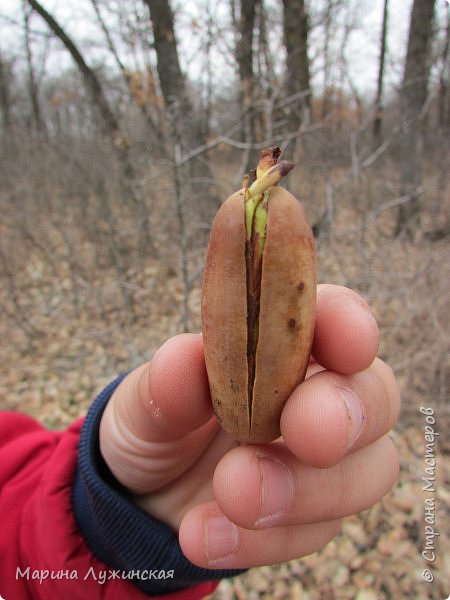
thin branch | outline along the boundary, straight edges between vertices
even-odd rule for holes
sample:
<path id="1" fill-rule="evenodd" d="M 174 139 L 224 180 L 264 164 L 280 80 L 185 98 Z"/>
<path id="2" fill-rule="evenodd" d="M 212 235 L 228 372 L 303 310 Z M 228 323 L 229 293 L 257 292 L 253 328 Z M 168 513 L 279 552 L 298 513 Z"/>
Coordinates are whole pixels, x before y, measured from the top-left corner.
<path id="1" fill-rule="evenodd" d="M 324 127 L 324 123 L 318 123 L 299 130 L 301 131 L 288 134 L 280 134 L 257 143 L 242 142 L 226 135 L 219 136 L 209 142 L 194 149 L 190 152 L 180 156 L 177 161 L 177 167 L 182 166 L 200 155 L 207 152 L 220 145 L 227 145 L 233 148 L 244 150 L 261 150 L 271 145 L 278 144 L 278 145 L 318 130 Z M 155 179 L 159 179 L 162 173 L 158 172 L 158 174 L 147 177 L 141 180 L 141 184 L 146 184 Z M 169 172 L 173 169 L 173 165 L 169 165 L 163 172 Z"/>

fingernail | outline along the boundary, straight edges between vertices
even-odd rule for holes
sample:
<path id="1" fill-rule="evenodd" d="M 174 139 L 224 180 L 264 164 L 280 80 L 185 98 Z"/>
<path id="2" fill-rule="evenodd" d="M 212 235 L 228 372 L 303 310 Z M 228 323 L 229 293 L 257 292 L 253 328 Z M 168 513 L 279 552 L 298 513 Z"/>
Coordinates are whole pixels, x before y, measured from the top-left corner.
<path id="1" fill-rule="evenodd" d="M 211 565 L 216 564 L 220 561 L 227 558 L 237 550 L 239 540 L 237 527 L 225 517 L 221 515 L 212 515 L 207 518 L 205 530 L 205 543 L 206 553 L 208 561 Z"/>
<path id="2" fill-rule="evenodd" d="M 365 417 L 361 401 L 351 389 L 339 386 L 337 386 L 339 394 L 343 401 L 348 418 L 350 422 L 349 433 L 347 444 L 347 448 L 350 448 L 359 436 L 362 430 Z"/>
<path id="3" fill-rule="evenodd" d="M 259 462 L 261 473 L 261 487 L 260 516 L 254 525 L 261 526 L 268 526 L 277 520 L 292 505 L 294 497 L 294 482 L 291 472 L 286 465 L 277 459 L 266 456 L 259 456 Z"/>

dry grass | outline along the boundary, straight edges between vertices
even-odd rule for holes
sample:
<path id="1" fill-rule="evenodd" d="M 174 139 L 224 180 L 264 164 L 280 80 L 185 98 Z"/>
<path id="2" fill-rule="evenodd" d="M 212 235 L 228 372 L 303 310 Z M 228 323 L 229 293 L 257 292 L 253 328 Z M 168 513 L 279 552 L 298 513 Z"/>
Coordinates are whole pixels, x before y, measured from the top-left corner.
<path id="1" fill-rule="evenodd" d="M 366 600 L 398 597 L 443 599 L 450 591 L 450 546 L 446 530 L 450 500 L 446 487 L 450 482 L 449 446 L 444 437 L 449 425 L 448 395 L 450 380 L 448 319 L 450 267 L 448 238 L 432 242 L 423 233 L 438 226 L 449 207 L 449 190 L 442 187 L 442 179 L 431 171 L 425 182 L 423 224 L 414 239 L 392 238 L 397 210 L 388 203 L 396 198 L 396 173 L 387 166 L 352 177 L 348 169 L 314 171 L 300 166 L 290 185 L 305 201 L 307 212 L 314 223 L 328 204 L 331 226 L 320 234 L 318 242 L 320 280 L 348 286 L 362 293 L 374 310 L 381 329 L 380 355 L 393 366 L 403 393 L 403 410 L 394 438 L 400 450 L 402 465 L 401 483 L 376 507 L 345 522 L 342 535 L 319 554 L 278 567 L 256 569 L 235 580 L 223 582 L 213 598 L 296 598 L 308 600 L 334 598 Z M 72 169 L 58 182 L 51 164 L 44 174 L 37 169 L 5 182 L 0 230 L 0 340 L 0 408 L 27 412 L 53 428 L 64 427 L 84 413 L 98 390 L 120 372 L 148 359 L 164 340 L 184 329 L 180 317 L 183 305 L 189 308 L 189 329 L 199 330 L 200 283 L 205 238 L 198 235 L 208 225 L 198 218 L 187 225 L 185 262 L 193 279 L 187 281 L 182 272 L 183 258 L 179 250 L 179 231 L 170 179 L 144 180 L 143 190 L 149 213 L 152 242 L 157 252 L 142 253 L 137 242 L 134 210 L 120 199 L 116 181 L 107 186 L 97 173 L 92 174 L 104 187 L 88 182 L 81 191 Z M 419 573 L 428 566 L 421 555 L 424 540 L 422 475 L 423 471 L 423 418 L 418 409 L 421 405 L 434 407 L 440 439 L 438 446 L 437 527 L 441 531 L 433 584 L 424 583 Z"/>

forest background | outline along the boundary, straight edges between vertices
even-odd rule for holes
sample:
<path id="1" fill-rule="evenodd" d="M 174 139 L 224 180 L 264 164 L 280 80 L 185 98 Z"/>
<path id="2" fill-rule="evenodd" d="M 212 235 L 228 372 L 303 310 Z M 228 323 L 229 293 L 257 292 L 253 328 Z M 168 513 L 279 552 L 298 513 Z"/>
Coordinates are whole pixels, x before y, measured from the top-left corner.
<path id="1" fill-rule="evenodd" d="M 221 584 L 214 598 L 356 598 L 366 600 L 400 597 L 442 599 L 450 594 L 450 547 L 447 526 L 450 508 L 449 424 L 450 344 L 448 328 L 450 205 L 449 163 L 450 101 L 449 3 L 445 0 L 382 1 L 322 0 L 190 0 L 79 0 L 76 4 L 59 0 L 2 0 L 0 14 L 0 408 L 25 411 L 52 428 L 61 428 L 84 413 L 97 392 L 117 374 L 150 358 L 162 341 L 179 332 L 199 330 L 201 280 L 209 228 L 219 204 L 240 185 L 263 147 L 277 144 L 296 165 L 285 184 L 303 203 L 316 238 L 320 281 L 349 286 L 365 296 L 381 327 L 380 356 L 393 367 L 402 389 L 403 410 L 393 436 L 401 455 L 400 484 L 376 507 L 344 522 L 343 534 L 321 553 L 277 567 L 263 567 Z M 435 493 L 423 489 L 426 419 L 420 407 L 431 409 L 437 432 Z M 425 559 L 427 501 L 434 501 L 433 525 L 440 533 L 433 562 Z"/>

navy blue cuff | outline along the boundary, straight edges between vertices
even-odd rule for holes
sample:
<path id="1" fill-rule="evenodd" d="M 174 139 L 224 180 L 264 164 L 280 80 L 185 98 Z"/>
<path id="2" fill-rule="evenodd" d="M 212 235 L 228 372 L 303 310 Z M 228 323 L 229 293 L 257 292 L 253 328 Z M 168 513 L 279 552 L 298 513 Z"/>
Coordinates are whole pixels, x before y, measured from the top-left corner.
<path id="1" fill-rule="evenodd" d="M 99 448 L 99 425 L 103 411 L 112 394 L 125 375 L 122 375 L 103 390 L 90 407 L 81 431 L 79 446 L 78 466 L 73 489 L 72 503 L 76 520 L 88 546 L 97 558 L 113 569 L 120 571 L 144 592 L 153 595 L 173 592 L 199 583 L 237 575 L 243 570 L 209 570 L 195 566 L 182 553 L 177 536 L 170 527 L 148 514 L 132 502 L 126 491 L 113 476 L 102 458 Z"/>

